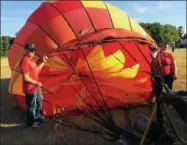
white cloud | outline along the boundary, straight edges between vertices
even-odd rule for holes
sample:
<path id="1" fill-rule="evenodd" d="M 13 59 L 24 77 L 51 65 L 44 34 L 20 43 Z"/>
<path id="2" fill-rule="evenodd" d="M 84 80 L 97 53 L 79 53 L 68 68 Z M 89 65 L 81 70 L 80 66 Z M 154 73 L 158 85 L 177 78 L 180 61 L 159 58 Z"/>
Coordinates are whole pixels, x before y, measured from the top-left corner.
<path id="1" fill-rule="evenodd" d="M 137 19 L 135 16 L 134 20 L 135 18 L 135 21 L 139 22 L 137 23 L 141 22 L 141 19 L 137 17 Z"/>
<path id="2" fill-rule="evenodd" d="M 1 17 L 1 23 L 14 22 L 23 22 L 25 19 L 18 17 Z"/>
<path id="3" fill-rule="evenodd" d="M 139 5 L 135 3 L 132 5 L 132 6 L 135 11 L 139 13 L 143 13 L 150 12 L 153 10 L 151 8 L 147 6 L 148 7 L 140 5 Z"/>
<path id="4" fill-rule="evenodd" d="M 20 15 L 21 16 L 25 15 L 28 16 L 32 14 L 33 11 L 34 13 L 34 10 L 32 9 L 19 8 L 15 9 L 8 9 L 2 8 L 1 11 L 1 15 L 4 16 L 16 15 L 19 16 Z"/>
<path id="5" fill-rule="evenodd" d="M 149 10 L 147 8 L 143 7 L 137 7 L 136 10 L 137 12 L 142 13 L 147 12 Z"/>
<path id="6" fill-rule="evenodd" d="M 2 9 L 1 13 L 2 11 L 1 23 L 14 22 L 25 22 L 26 20 L 29 16 L 34 10 L 21 8 L 16 9 L 12 10 L 14 9 L 9 9 L 5 10 L 7 9 Z"/>
<path id="7" fill-rule="evenodd" d="M 165 10 L 171 7 L 170 6 L 168 3 L 169 2 L 159 1 L 156 7 L 156 9 L 161 10 Z"/>
<path id="8" fill-rule="evenodd" d="M 31 9 L 27 9 L 21 8 L 16 10 L 19 10 L 17 11 L 23 12 L 29 14 L 30 14 L 35 10 Z"/>
<path id="9" fill-rule="evenodd" d="M 158 1 L 156 8 L 157 10 L 161 10 L 174 11 L 178 11 L 182 9 L 186 9 L 186 5 L 181 3 L 182 2 L 174 1 Z"/>
<path id="10" fill-rule="evenodd" d="M 1 34 L 4 35 L 9 35 L 14 36 L 16 33 L 17 32 L 23 27 L 24 23 L 23 24 L 19 22 L 4 22 L 6 23 L 2 23 L 1 26 Z"/>
<path id="11" fill-rule="evenodd" d="M 157 13 L 159 11 L 181 11 L 181 9 L 186 9 L 186 5 L 183 5 L 183 4 L 176 1 L 159 1 L 155 4 L 157 5 L 146 5 L 140 4 L 142 5 L 135 3 L 133 3 L 132 7 L 136 12 L 141 13 Z"/>

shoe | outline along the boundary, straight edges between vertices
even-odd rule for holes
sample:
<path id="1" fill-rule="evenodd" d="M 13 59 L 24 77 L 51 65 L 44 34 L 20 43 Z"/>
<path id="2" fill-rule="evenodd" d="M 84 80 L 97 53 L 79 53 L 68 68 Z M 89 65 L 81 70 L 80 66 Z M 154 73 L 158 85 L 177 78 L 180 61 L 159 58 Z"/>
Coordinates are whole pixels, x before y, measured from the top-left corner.
<path id="1" fill-rule="evenodd" d="M 34 122 L 31 127 L 34 128 L 38 128 L 39 127 L 39 123 L 38 122 Z"/>
<path id="2" fill-rule="evenodd" d="M 42 116 L 36 120 L 39 121 L 41 123 L 47 122 L 49 120 L 47 119 L 43 116 Z"/>
<path id="3" fill-rule="evenodd" d="M 44 123 L 48 121 L 48 120 L 49 119 L 45 118 L 39 121 L 42 123 Z"/>

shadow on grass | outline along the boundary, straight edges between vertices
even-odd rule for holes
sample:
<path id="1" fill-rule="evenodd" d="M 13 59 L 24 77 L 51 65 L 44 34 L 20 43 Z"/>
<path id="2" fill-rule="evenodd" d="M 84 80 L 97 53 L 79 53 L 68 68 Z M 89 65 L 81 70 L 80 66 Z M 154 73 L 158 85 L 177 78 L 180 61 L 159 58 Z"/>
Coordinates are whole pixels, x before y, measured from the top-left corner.
<path id="1" fill-rule="evenodd" d="M 10 79 L 1 79 L 1 123 L 1 128 L 6 127 L 15 127 L 17 123 L 17 125 L 24 124 L 25 120 L 25 113 L 24 111 L 20 109 L 18 105 L 14 99 L 8 92 L 8 88 Z"/>

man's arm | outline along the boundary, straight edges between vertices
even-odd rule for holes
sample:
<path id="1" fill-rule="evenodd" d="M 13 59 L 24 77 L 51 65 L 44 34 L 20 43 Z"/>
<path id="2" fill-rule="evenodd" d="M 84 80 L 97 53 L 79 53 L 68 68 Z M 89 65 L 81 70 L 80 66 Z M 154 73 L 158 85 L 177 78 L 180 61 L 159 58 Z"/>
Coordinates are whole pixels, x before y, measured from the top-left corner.
<path id="1" fill-rule="evenodd" d="M 177 78 L 177 67 L 176 60 L 174 60 L 173 65 L 173 72 L 174 74 L 173 75 L 175 81 Z"/>
<path id="2" fill-rule="evenodd" d="M 173 55 L 172 56 L 172 62 L 173 76 L 174 80 L 178 79 L 177 78 L 177 66 L 176 61 Z"/>
<path id="3" fill-rule="evenodd" d="M 47 62 L 48 58 L 47 56 L 43 56 L 42 61 L 38 66 L 38 72 L 40 72 L 42 68 L 45 64 Z"/>
<path id="4" fill-rule="evenodd" d="M 45 63 L 43 62 L 41 62 L 38 66 L 37 70 L 38 68 L 38 72 L 40 72 Z"/>
<path id="5" fill-rule="evenodd" d="M 23 79 L 28 82 L 34 85 L 40 86 L 41 88 L 42 84 L 41 83 L 34 80 L 28 75 L 30 74 L 23 74 Z"/>

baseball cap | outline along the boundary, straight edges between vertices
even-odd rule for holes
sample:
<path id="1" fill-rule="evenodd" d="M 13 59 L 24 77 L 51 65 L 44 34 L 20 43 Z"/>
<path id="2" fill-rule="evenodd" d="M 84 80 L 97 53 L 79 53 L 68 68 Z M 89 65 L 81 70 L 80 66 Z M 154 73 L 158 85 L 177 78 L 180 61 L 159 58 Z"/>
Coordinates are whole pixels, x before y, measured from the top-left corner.
<path id="1" fill-rule="evenodd" d="M 33 45 L 35 44 L 25 44 L 24 49 L 30 51 L 35 51 L 36 49 L 37 48 Z"/>

